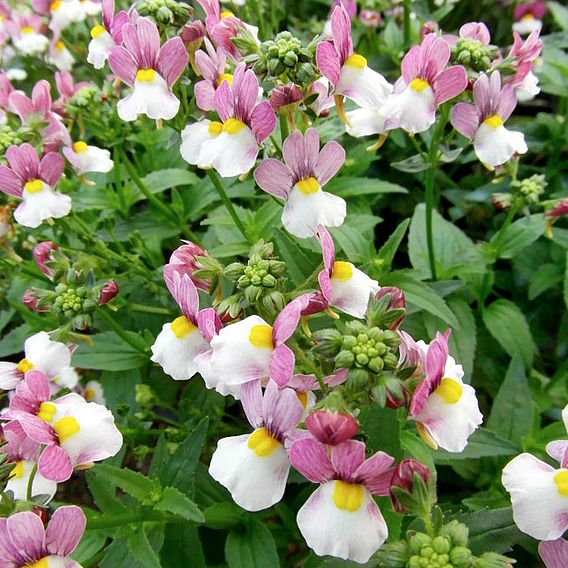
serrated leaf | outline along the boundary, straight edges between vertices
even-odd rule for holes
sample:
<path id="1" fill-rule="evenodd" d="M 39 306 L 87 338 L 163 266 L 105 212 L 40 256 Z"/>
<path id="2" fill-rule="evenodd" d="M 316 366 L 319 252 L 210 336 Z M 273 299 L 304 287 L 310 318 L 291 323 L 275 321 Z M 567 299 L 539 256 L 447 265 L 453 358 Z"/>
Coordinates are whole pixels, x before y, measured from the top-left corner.
<path id="1" fill-rule="evenodd" d="M 96 475 L 94 470 L 86 471 L 86 477 L 89 490 L 98 508 L 104 513 L 115 514 L 119 514 L 125 511 L 126 508 L 116 496 L 116 486 L 108 483 L 103 478 Z"/>
<path id="2" fill-rule="evenodd" d="M 138 472 L 125 468 L 121 468 L 105 464 L 97 464 L 93 470 L 96 475 L 110 484 L 121 489 L 141 502 L 146 502 L 150 496 L 160 490 L 160 486 L 157 480 L 151 479 Z"/>
<path id="3" fill-rule="evenodd" d="M 169 512 L 186 520 L 200 523 L 205 520 L 204 516 L 195 503 L 174 487 L 166 487 L 162 493 L 162 498 L 154 505 L 154 509 L 165 511 Z"/>
<path id="4" fill-rule="evenodd" d="M 229 533 L 225 547 L 225 555 L 229 568 L 276 568 L 280 566 L 279 560 L 274 539 L 271 533 L 265 524 L 251 519 L 241 530 L 234 530 Z"/>
<path id="5" fill-rule="evenodd" d="M 93 343 L 92 346 L 83 342 L 73 354 L 72 363 L 73 366 L 86 369 L 93 369 L 107 371 L 123 371 L 138 368 L 148 363 L 148 358 L 146 355 L 125 342 L 113 332 L 107 331 L 90 336 Z"/>
<path id="6" fill-rule="evenodd" d="M 128 548 L 133 557 L 145 568 L 162 568 L 159 558 L 153 547 L 151 545 L 145 530 L 144 525 L 140 524 L 137 529 L 129 534 L 128 539 Z"/>
<path id="7" fill-rule="evenodd" d="M 23 352 L 25 339 L 32 334 L 28 325 L 24 323 L 12 329 L 6 334 L 2 338 L 0 341 L 0 357 L 4 357 L 18 353 Z"/>
<path id="8" fill-rule="evenodd" d="M 525 248 L 539 238 L 545 232 L 545 221 L 544 214 L 533 214 L 528 217 L 519 219 L 510 225 L 507 229 L 499 245 L 498 258 L 512 258 L 518 254 Z M 495 246 L 495 237 L 490 241 L 489 246 Z"/>
<path id="9" fill-rule="evenodd" d="M 207 566 L 199 534 L 197 527 L 188 524 L 174 523 L 166 525 L 165 532 L 165 540 L 161 552 L 161 560 L 163 568 L 207 568 Z"/>
<path id="10" fill-rule="evenodd" d="M 231 502 L 223 502 L 221 503 L 216 503 L 207 508 L 203 513 L 205 518 L 205 525 L 210 528 L 221 530 L 231 528 L 242 523 L 245 514 L 241 508 Z"/>

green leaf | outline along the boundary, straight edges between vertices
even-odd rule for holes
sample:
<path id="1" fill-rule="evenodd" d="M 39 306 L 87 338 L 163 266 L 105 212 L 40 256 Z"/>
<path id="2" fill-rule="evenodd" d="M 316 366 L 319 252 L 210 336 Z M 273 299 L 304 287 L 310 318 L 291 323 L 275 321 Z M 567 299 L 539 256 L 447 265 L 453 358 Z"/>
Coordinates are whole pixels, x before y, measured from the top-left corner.
<path id="1" fill-rule="evenodd" d="M 139 406 L 135 399 L 135 386 L 142 382 L 140 369 L 132 369 L 119 372 L 105 371 L 101 374 L 100 379 L 104 392 L 106 406 L 114 412 L 117 406 L 127 404 L 131 412 L 138 410 Z"/>
<path id="2" fill-rule="evenodd" d="M 409 193 L 407 189 L 397 184 L 375 178 L 359 177 L 351 177 L 345 176 L 332 179 L 326 186 L 326 191 L 345 198 L 367 195 L 390 194 L 395 193 L 404 194 Z"/>
<path id="3" fill-rule="evenodd" d="M 511 357 L 519 357 L 526 368 L 531 368 L 536 349 L 529 327 L 524 315 L 518 307 L 513 302 L 504 299 L 500 299 L 495 301 L 482 311 L 482 315 L 484 323 L 490 333 Z"/>
<path id="4" fill-rule="evenodd" d="M 341 226 L 330 231 L 336 242 L 337 248 L 342 250 L 347 258 L 353 262 L 363 262 L 369 251 L 369 240 L 365 238 L 361 231 L 345 223 Z"/>
<path id="5" fill-rule="evenodd" d="M 136 531 L 130 533 L 128 537 L 128 548 L 133 557 L 145 568 L 162 568 L 159 558 L 149 540 L 143 524 L 139 524 Z"/>
<path id="6" fill-rule="evenodd" d="M 531 395 L 522 361 L 518 357 L 514 357 L 511 361 L 504 380 L 494 400 L 489 418 L 486 427 L 520 447 L 522 438 L 530 433 L 532 424 L 532 403 Z"/>
<path id="7" fill-rule="evenodd" d="M 566 306 L 568 307 L 568 254 L 567 252 L 566 259 L 566 264 L 564 280 L 563 293 L 564 301 Z"/>
<path id="8" fill-rule="evenodd" d="M 235 242 L 227 243 L 214 247 L 211 251 L 211 255 L 216 258 L 227 258 L 237 256 L 246 256 L 250 249 L 250 244 L 246 241 L 237 241 Z"/>
<path id="9" fill-rule="evenodd" d="M 205 525 L 210 528 L 221 530 L 231 528 L 242 523 L 244 514 L 243 510 L 232 502 L 214 503 L 204 511 Z"/>
<path id="10" fill-rule="evenodd" d="M 378 451 L 381 450 L 398 459 L 402 458 L 402 449 L 400 441 L 400 423 L 398 419 L 397 413 L 387 408 L 381 408 L 379 404 L 374 403 L 363 408 L 361 413 L 360 420 L 363 430 L 367 436 L 367 445 L 370 450 Z"/>
<path id="11" fill-rule="evenodd" d="M 165 539 L 164 544 L 161 550 L 161 560 L 163 568 L 179 568 L 183 567 L 192 568 L 207 568 L 207 566 L 197 527 L 187 524 L 173 523 L 167 525 L 165 529 Z"/>
<path id="12" fill-rule="evenodd" d="M 12 329 L 6 334 L 2 338 L 0 341 L 0 357 L 4 357 L 23 352 L 25 339 L 32 334 L 28 325 L 25 323 Z"/>
<path id="13" fill-rule="evenodd" d="M 199 180 L 196 174 L 188 170 L 175 168 L 156 170 L 145 176 L 142 180 L 151 193 L 156 194 L 175 187 L 182 186 L 195 185 Z M 132 183 L 132 192 L 131 203 L 135 203 L 140 200 L 144 199 L 144 194 Z"/>
<path id="14" fill-rule="evenodd" d="M 106 534 L 99 530 L 86 530 L 84 533 L 78 546 L 72 553 L 70 557 L 80 564 L 86 563 L 92 557 L 102 549 L 106 542 L 107 538 Z"/>
<path id="15" fill-rule="evenodd" d="M 124 512 L 126 508 L 121 501 L 117 499 L 116 492 L 116 486 L 107 482 L 102 476 L 100 477 L 94 472 L 97 470 L 90 470 L 86 472 L 86 477 L 89 490 L 97 506 L 103 513 L 114 514 L 119 514 Z"/>
<path id="16" fill-rule="evenodd" d="M 0 332 L 4 331 L 3 330 L 10 321 L 13 316 L 15 312 L 12 308 L 8 310 L 4 310 L 0 311 Z"/>
<path id="17" fill-rule="evenodd" d="M 563 30 L 568 30 L 568 8 L 562 5 L 557 2 L 549 0 L 546 5 L 552 14 L 556 24 Z"/>
<path id="18" fill-rule="evenodd" d="M 274 241 L 278 248 L 280 258 L 286 263 L 286 274 L 295 286 L 299 285 L 311 274 L 315 267 L 314 265 L 293 239 L 284 231 L 280 229 L 275 229 L 274 234 Z"/>
<path id="19" fill-rule="evenodd" d="M 204 516 L 195 503 L 174 487 L 167 487 L 163 490 L 161 500 L 154 505 L 154 509 L 165 511 L 169 512 L 186 520 L 200 523 L 205 520 Z"/>
<path id="20" fill-rule="evenodd" d="M 148 501 L 152 496 L 160 491 L 159 481 L 146 477 L 140 473 L 132 470 L 99 463 L 95 467 L 93 471 L 96 475 L 111 485 L 119 488 L 143 503 Z"/>
<path id="21" fill-rule="evenodd" d="M 529 300 L 533 300 L 546 291 L 558 284 L 563 280 L 563 275 L 561 267 L 555 263 L 548 263 L 538 266 L 538 267 L 532 276 L 529 283 L 528 296 Z"/>
<path id="22" fill-rule="evenodd" d="M 390 271 L 394 257 L 406 233 L 408 227 L 410 223 L 410 219 L 404 219 L 397 227 L 382 246 L 378 252 L 376 257 L 373 261 L 374 266 L 378 267 L 381 273 L 384 273 Z"/>
<path id="23" fill-rule="evenodd" d="M 225 555 L 229 568 L 277 568 L 280 564 L 274 539 L 270 531 L 265 524 L 252 519 L 240 530 L 232 530 L 227 537 L 225 548 Z"/>
<path id="24" fill-rule="evenodd" d="M 544 214 L 533 214 L 526 218 L 519 219 L 510 225 L 505 232 L 505 234 L 499 246 L 499 258 L 512 258 L 518 254 L 526 247 L 535 241 L 544 233 L 545 227 L 545 223 Z M 489 246 L 494 245 L 495 237 L 490 241 Z"/>
<path id="25" fill-rule="evenodd" d="M 104 557 L 100 564 L 100 568 L 140 568 L 143 566 L 131 553 L 127 544 L 123 539 L 116 539 L 106 548 L 106 552 Z"/>
<path id="26" fill-rule="evenodd" d="M 72 363 L 73 366 L 85 369 L 91 369 L 111 371 L 123 371 L 138 368 L 144 365 L 148 362 L 148 357 L 130 345 L 125 343 L 113 332 L 108 331 L 90 336 L 93 342 L 93 346 L 83 342 L 73 354 Z"/>

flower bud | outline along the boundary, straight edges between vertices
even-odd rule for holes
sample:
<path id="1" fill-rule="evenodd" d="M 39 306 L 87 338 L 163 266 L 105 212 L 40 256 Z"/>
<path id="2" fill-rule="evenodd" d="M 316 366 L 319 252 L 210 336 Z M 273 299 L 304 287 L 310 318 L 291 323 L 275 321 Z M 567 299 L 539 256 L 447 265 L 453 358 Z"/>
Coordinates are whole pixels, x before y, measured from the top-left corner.
<path id="1" fill-rule="evenodd" d="M 432 21 L 425 21 L 420 30 L 420 41 L 422 42 L 423 40 L 427 35 L 431 33 L 436 33 L 436 35 L 439 31 L 439 26 L 436 22 Z"/>
<path id="2" fill-rule="evenodd" d="M 546 212 L 546 216 L 548 219 L 552 219 L 563 216 L 568 215 L 568 198 L 564 198 L 564 199 L 556 203 L 554 207 L 550 210 Z"/>
<path id="3" fill-rule="evenodd" d="M 332 412 L 324 410 L 319 410 L 312 413 L 306 418 L 305 423 L 307 428 L 318 441 L 324 444 L 336 445 L 352 438 L 358 432 L 359 426 L 358 422 L 353 416 L 340 412 Z"/>
<path id="4" fill-rule="evenodd" d="M 41 272 L 49 278 L 52 279 L 55 271 L 48 267 L 46 263 L 53 261 L 53 257 L 52 255 L 53 251 L 59 251 L 59 247 L 54 243 L 50 241 L 44 241 L 37 244 L 33 252 L 34 259 Z"/>
<path id="5" fill-rule="evenodd" d="M 398 496 L 392 490 L 394 488 L 399 488 L 410 495 L 414 493 L 414 475 L 418 474 L 427 487 L 430 479 L 430 471 L 425 465 L 414 459 L 404 459 L 396 465 L 391 484 L 391 492 L 390 491 L 391 500 L 394 510 L 400 513 L 409 512 L 408 508 L 402 504 Z"/>
<path id="6" fill-rule="evenodd" d="M 377 28 L 381 24 L 382 20 L 380 13 L 373 10 L 369 10 L 365 9 L 360 12 L 359 17 L 361 23 L 364 27 L 369 28 Z"/>
<path id="7" fill-rule="evenodd" d="M 181 32 L 181 38 L 189 52 L 190 51 L 195 52 L 200 46 L 205 36 L 205 26 L 203 22 L 199 20 L 194 20 L 186 23 Z"/>
<path id="8" fill-rule="evenodd" d="M 450 560 L 452 564 L 457 568 L 461 568 L 463 566 L 469 566 L 472 557 L 472 553 L 468 548 L 461 546 L 457 546 L 451 550 L 450 555 Z"/>
<path id="9" fill-rule="evenodd" d="M 392 331 L 397 330 L 406 315 L 406 305 L 404 293 L 399 288 L 387 286 L 382 288 L 376 293 L 375 298 L 379 300 L 387 295 L 391 296 L 389 302 L 385 315 L 386 319 L 385 322 Z M 394 318 L 394 321 L 388 321 Z"/>
<path id="10" fill-rule="evenodd" d="M 179 247 L 173 252 L 168 262 L 164 267 L 164 278 L 172 277 L 174 271 L 178 272 L 182 277 L 186 273 L 194 283 L 196 287 L 204 291 L 209 291 L 210 281 L 204 278 L 197 278 L 194 274 L 197 270 L 201 270 L 205 267 L 198 257 L 207 257 L 207 252 L 201 247 L 190 241 L 183 241 L 187 243 Z"/>
<path id="11" fill-rule="evenodd" d="M 47 306 L 40 307 L 38 304 L 40 299 L 35 295 L 33 287 L 32 289 L 27 289 L 24 293 L 22 297 L 22 302 L 24 306 L 33 311 L 38 312 L 43 312 L 50 311 L 49 307 Z"/>
<path id="12" fill-rule="evenodd" d="M 102 306 L 114 299 L 118 295 L 119 291 L 119 287 L 117 283 L 113 280 L 109 280 L 103 287 L 100 292 L 98 301 L 98 305 Z"/>
<path id="13" fill-rule="evenodd" d="M 295 106 L 303 97 L 299 87 L 293 83 L 288 83 L 288 84 L 276 86 L 270 93 L 270 103 L 274 111 L 281 113 L 288 113 L 293 111 Z"/>

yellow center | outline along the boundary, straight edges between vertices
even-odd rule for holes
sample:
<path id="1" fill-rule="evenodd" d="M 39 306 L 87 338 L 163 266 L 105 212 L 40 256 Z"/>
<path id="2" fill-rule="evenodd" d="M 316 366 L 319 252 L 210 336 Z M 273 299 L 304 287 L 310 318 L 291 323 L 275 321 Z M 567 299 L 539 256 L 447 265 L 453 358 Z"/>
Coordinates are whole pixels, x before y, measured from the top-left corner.
<path id="1" fill-rule="evenodd" d="M 336 280 L 345 281 L 350 280 L 353 275 L 353 271 L 352 266 L 349 262 L 341 261 L 336 261 L 333 266 L 331 278 Z"/>
<path id="2" fill-rule="evenodd" d="M 361 507 L 364 495 L 364 487 L 359 484 L 351 484 L 337 479 L 334 483 L 333 500 L 335 504 L 339 509 L 355 512 Z"/>
<path id="3" fill-rule="evenodd" d="M 554 477 L 554 480 L 557 486 L 558 493 L 564 497 L 568 497 L 568 470 L 564 469 L 558 472 Z"/>
<path id="4" fill-rule="evenodd" d="M 234 16 L 234 15 L 231 11 L 227 10 L 220 12 L 220 18 L 223 19 Z"/>
<path id="5" fill-rule="evenodd" d="M 239 132 L 246 126 L 243 122 L 235 118 L 231 117 L 224 122 L 223 127 L 223 131 L 231 135 L 237 134 Z"/>
<path id="6" fill-rule="evenodd" d="M 272 327 L 268 325 L 254 325 L 251 329 L 249 335 L 249 341 L 254 347 L 260 348 L 273 349 L 272 331 Z"/>
<path id="7" fill-rule="evenodd" d="M 531 21 L 535 19 L 535 18 L 534 14 L 530 13 L 528 13 L 523 16 L 522 16 L 521 20 L 526 21 Z"/>
<path id="8" fill-rule="evenodd" d="M 308 396 L 307 392 L 296 392 L 296 395 L 301 404 L 302 404 L 303 408 L 306 408 L 307 406 L 308 400 Z"/>
<path id="9" fill-rule="evenodd" d="M 60 40 L 55 43 L 55 48 L 60 51 L 64 50 L 65 49 L 65 45 L 63 41 Z"/>
<path id="10" fill-rule="evenodd" d="M 29 181 L 24 185 L 25 190 L 29 193 L 37 193 L 41 192 L 44 188 L 44 185 L 42 181 L 38 179 L 34 179 L 34 180 Z"/>
<path id="11" fill-rule="evenodd" d="M 456 381 L 452 379 L 448 378 L 443 378 L 439 386 L 435 389 L 434 393 L 438 395 L 443 399 L 446 404 L 454 404 L 458 402 L 462 396 L 463 390 L 462 386 Z"/>
<path id="12" fill-rule="evenodd" d="M 229 73 L 223 73 L 219 78 L 217 84 L 219 87 L 225 80 L 230 84 L 228 85 L 232 86 L 233 79 L 233 75 Z"/>
<path id="13" fill-rule="evenodd" d="M 50 11 L 54 12 L 58 10 L 60 8 L 61 4 L 61 0 L 54 0 L 50 5 Z"/>
<path id="14" fill-rule="evenodd" d="M 429 83 L 425 80 L 421 78 L 416 78 L 411 81 L 409 86 L 415 91 L 417 92 L 421 92 L 425 90 L 425 89 L 429 87 Z"/>
<path id="15" fill-rule="evenodd" d="M 173 321 L 170 325 L 173 332 L 175 336 L 179 339 L 185 338 L 188 334 L 195 332 L 194 331 L 198 328 L 184 316 L 180 316 Z"/>
<path id="16" fill-rule="evenodd" d="M 417 430 L 420 436 L 425 443 L 434 450 L 438 450 L 438 445 L 425 426 L 421 423 L 417 421 Z"/>
<path id="17" fill-rule="evenodd" d="M 95 39 L 105 32 L 106 30 L 101 24 L 97 24 L 91 29 L 90 34 L 93 39 Z"/>
<path id="18" fill-rule="evenodd" d="M 94 398 L 95 394 L 94 390 L 89 388 L 85 390 L 84 394 L 84 398 L 88 401 L 92 400 Z"/>
<path id="19" fill-rule="evenodd" d="M 139 69 L 136 75 L 136 81 L 139 82 L 145 82 L 150 83 L 154 81 L 155 75 L 155 70 L 153 69 Z"/>
<path id="20" fill-rule="evenodd" d="M 37 416 L 42 420 L 47 423 L 51 422 L 56 412 L 56 407 L 53 403 L 47 402 L 43 402 L 40 406 Z"/>
<path id="21" fill-rule="evenodd" d="M 503 125 L 504 123 L 502 119 L 497 115 L 491 115 L 482 122 L 492 128 L 497 128 Z"/>
<path id="22" fill-rule="evenodd" d="M 34 31 L 32 27 L 30 26 L 25 26 L 21 28 L 21 33 L 24 34 L 30 34 Z"/>
<path id="23" fill-rule="evenodd" d="M 208 129 L 208 133 L 213 136 L 218 136 L 223 130 L 223 125 L 221 122 L 217 121 L 210 121 Z"/>
<path id="24" fill-rule="evenodd" d="M 18 363 L 17 367 L 18 371 L 24 374 L 33 369 L 33 363 L 31 363 L 28 359 L 24 358 Z"/>
<path id="25" fill-rule="evenodd" d="M 15 466 L 10 473 L 9 476 L 10 479 L 15 478 L 15 479 L 19 479 L 23 477 L 24 473 L 24 461 L 20 461 L 16 462 Z"/>
<path id="26" fill-rule="evenodd" d="M 308 177 L 297 182 L 296 185 L 298 189 L 302 194 L 307 195 L 317 193 L 320 188 L 318 181 L 313 177 Z"/>
<path id="27" fill-rule="evenodd" d="M 53 428 L 58 436 L 60 443 L 63 443 L 71 437 L 77 434 L 80 430 L 79 424 L 75 418 L 70 416 L 61 418 L 54 423 Z"/>
<path id="28" fill-rule="evenodd" d="M 49 568 L 49 565 L 47 557 L 45 557 L 34 563 L 26 565 L 25 568 Z"/>
<path id="29" fill-rule="evenodd" d="M 267 457 L 271 455 L 278 446 L 280 446 L 280 442 L 270 435 L 266 428 L 262 427 L 254 431 L 249 437 L 247 443 L 248 447 L 255 452 L 258 457 Z"/>
<path id="30" fill-rule="evenodd" d="M 344 65 L 357 69 L 362 69 L 367 66 L 367 59 L 361 55 L 357 54 L 358 53 L 354 53 L 345 61 Z"/>
<path id="31" fill-rule="evenodd" d="M 75 153 L 82 153 L 87 151 L 88 147 L 86 143 L 82 141 L 78 141 L 73 144 L 73 149 Z"/>

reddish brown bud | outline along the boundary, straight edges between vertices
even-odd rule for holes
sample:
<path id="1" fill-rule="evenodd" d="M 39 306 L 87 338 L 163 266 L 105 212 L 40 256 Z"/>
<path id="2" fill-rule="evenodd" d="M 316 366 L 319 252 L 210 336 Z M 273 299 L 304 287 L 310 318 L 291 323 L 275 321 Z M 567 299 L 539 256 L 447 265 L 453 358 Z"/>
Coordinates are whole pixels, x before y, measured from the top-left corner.
<path id="1" fill-rule="evenodd" d="M 400 309 L 406 309 L 406 305 L 404 293 L 399 288 L 387 286 L 380 289 L 375 295 L 376 299 L 380 299 L 389 293 L 391 297 L 387 310 Z M 389 325 L 390 329 L 394 331 L 398 328 L 404 319 L 406 313 L 404 313 Z"/>
<path id="2" fill-rule="evenodd" d="M 180 35 L 182 40 L 186 46 L 194 51 L 198 49 L 202 42 L 205 35 L 205 26 L 201 20 L 194 20 L 186 23 Z"/>
<path id="3" fill-rule="evenodd" d="M 422 41 L 425 37 L 426 36 L 431 33 L 438 33 L 439 29 L 439 26 L 436 22 L 432 21 L 428 21 L 424 22 L 420 30 L 420 39 L 421 43 Z"/>
<path id="4" fill-rule="evenodd" d="M 54 243 L 50 241 L 44 241 L 37 244 L 33 251 L 33 255 L 37 265 L 41 272 L 51 279 L 54 275 L 54 271 L 48 267 L 46 263 L 53 260 L 52 253 L 54 251 L 59 251 L 59 247 Z"/>
<path id="5" fill-rule="evenodd" d="M 311 413 L 306 419 L 305 422 L 307 428 L 318 441 L 324 444 L 336 445 L 352 438 L 358 432 L 359 426 L 358 421 L 353 417 L 347 414 L 322 410 Z"/>
<path id="6" fill-rule="evenodd" d="M 104 305 L 111 301 L 118 295 L 119 291 L 119 287 L 117 283 L 113 280 L 109 280 L 103 287 L 100 292 L 98 301 L 98 305 Z"/>
<path id="7" fill-rule="evenodd" d="M 34 293 L 34 288 L 30 289 L 27 289 L 24 293 L 22 297 L 22 302 L 24 306 L 33 311 L 38 312 L 43 312 L 50 311 L 47 306 L 39 307 L 38 304 L 39 299 Z"/>
<path id="8" fill-rule="evenodd" d="M 395 487 L 402 489 L 410 494 L 413 492 L 413 479 L 415 472 L 419 475 L 427 487 L 430 479 L 430 471 L 425 465 L 418 461 L 413 459 L 403 459 L 396 465 L 390 488 Z M 390 497 L 394 510 L 400 513 L 408 511 L 391 491 Z"/>
<path id="9" fill-rule="evenodd" d="M 276 86 L 270 93 L 270 104 L 275 112 L 286 113 L 294 109 L 289 105 L 296 105 L 303 97 L 301 91 L 297 85 L 293 83 L 287 83 L 289 84 Z"/>

